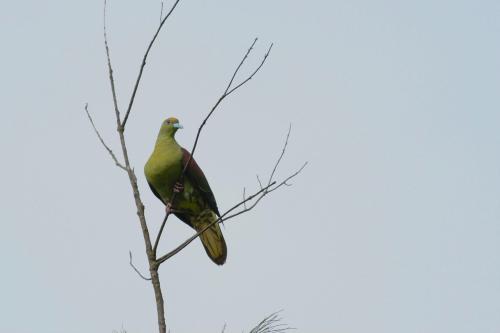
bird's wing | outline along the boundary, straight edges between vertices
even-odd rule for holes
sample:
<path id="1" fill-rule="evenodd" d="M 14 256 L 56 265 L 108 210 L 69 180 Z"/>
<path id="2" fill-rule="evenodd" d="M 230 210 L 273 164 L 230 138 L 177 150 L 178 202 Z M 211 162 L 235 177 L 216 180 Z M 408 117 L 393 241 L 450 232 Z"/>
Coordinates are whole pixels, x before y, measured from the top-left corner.
<path id="1" fill-rule="evenodd" d="M 186 170 L 186 176 L 197 190 L 199 190 L 202 196 L 212 210 L 220 217 L 220 214 L 217 205 L 216 200 L 207 180 L 203 172 L 194 159 L 192 157 Z M 182 163 L 183 169 L 190 159 L 191 155 L 188 151 L 182 148 Z"/>

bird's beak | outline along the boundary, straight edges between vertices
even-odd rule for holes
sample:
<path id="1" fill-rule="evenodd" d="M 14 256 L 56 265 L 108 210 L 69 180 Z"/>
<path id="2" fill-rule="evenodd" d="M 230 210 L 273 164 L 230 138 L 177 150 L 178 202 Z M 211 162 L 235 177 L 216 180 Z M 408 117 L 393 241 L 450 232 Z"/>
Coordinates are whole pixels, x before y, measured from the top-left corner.
<path id="1" fill-rule="evenodd" d="M 173 127 L 178 129 L 182 129 L 183 127 L 180 123 L 176 123 L 172 125 L 174 126 Z"/>

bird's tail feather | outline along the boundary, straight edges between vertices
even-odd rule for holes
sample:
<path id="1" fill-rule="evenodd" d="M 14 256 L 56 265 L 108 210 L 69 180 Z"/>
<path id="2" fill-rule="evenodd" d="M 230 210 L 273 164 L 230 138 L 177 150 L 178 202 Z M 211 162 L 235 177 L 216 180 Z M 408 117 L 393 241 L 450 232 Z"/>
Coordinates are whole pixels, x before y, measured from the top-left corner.
<path id="1" fill-rule="evenodd" d="M 227 256 L 227 247 L 219 225 L 219 223 L 215 223 L 202 233 L 200 236 L 201 241 L 207 254 L 214 263 L 221 265 L 225 263 Z M 218 218 L 212 211 L 207 209 L 191 221 L 193 226 L 197 232 L 199 232 L 207 227 L 207 226 Z"/>

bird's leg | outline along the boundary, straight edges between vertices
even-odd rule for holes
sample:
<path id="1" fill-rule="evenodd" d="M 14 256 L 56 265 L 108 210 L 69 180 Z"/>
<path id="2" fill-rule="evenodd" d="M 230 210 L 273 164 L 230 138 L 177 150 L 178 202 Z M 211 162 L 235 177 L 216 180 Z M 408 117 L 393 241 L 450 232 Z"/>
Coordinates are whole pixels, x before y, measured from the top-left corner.
<path id="1" fill-rule="evenodd" d="M 184 187 L 182 183 L 178 182 L 176 182 L 174 186 L 173 190 L 175 193 L 179 193 L 183 191 L 184 189 Z"/>

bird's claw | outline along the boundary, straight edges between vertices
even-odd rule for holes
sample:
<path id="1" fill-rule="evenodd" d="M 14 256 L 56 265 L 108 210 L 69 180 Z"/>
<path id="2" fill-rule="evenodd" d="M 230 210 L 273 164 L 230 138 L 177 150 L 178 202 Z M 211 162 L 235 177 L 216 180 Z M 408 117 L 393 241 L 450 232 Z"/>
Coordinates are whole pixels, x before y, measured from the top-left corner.
<path id="1" fill-rule="evenodd" d="M 173 190 L 175 193 L 179 193 L 183 191 L 184 189 L 184 187 L 182 183 L 178 182 L 176 182 L 174 186 Z"/>
<path id="2" fill-rule="evenodd" d="M 167 203 L 166 206 L 165 211 L 166 209 L 166 214 L 168 215 L 172 213 L 173 211 L 171 203 Z"/>

